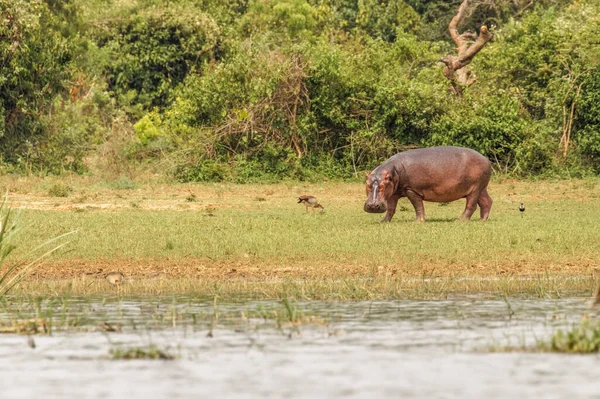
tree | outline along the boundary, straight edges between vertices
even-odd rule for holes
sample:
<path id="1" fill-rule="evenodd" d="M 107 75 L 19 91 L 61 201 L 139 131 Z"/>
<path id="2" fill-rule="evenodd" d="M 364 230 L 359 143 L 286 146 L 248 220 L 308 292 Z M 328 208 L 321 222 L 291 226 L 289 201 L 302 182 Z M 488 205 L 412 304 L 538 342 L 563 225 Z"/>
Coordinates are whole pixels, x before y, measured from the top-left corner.
<path id="1" fill-rule="evenodd" d="M 478 79 L 475 75 L 467 66 L 477 54 L 493 36 L 489 31 L 486 25 L 481 26 L 479 36 L 469 31 L 458 34 L 458 26 L 466 17 L 471 10 L 471 0 L 464 0 L 449 24 L 449 32 L 457 47 L 458 55 L 448 55 L 441 59 L 445 66 L 443 72 L 444 76 L 450 80 L 454 91 L 457 96 L 462 96 L 462 87 L 472 85 Z"/>

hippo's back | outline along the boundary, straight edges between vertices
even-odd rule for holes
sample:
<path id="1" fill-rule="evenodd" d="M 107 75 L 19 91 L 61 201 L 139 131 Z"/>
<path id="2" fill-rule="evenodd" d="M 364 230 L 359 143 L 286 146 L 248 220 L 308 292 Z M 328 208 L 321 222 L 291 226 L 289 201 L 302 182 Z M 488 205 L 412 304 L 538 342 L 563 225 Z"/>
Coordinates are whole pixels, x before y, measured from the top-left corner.
<path id="1" fill-rule="evenodd" d="M 458 172 L 462 170 L 475 168 L 483 171 L 488 170 L 491 174 L 491 163 L 488 159 L 478 152 L 468 148 L 452 146 L 440 146 L 434 147 L 410 150 L 399 153 L 390 158 L 388 161 L 396 165 L 400 164 L 408 171 L 415 168 L 419 170 L 441 170 L 439 171 L 448 170 Z"/>
<path id="2" fill-rule="evenodd" d="M 426 200 L 435 201 L 448 201 L 462 198 L 474 189 L 484 189 L 487 185 L 492 174 L 491 162 L 485 157 L 476 151 L 467 148 L 451 146 L 441 146 L 428 148 L 409 150 L 395 155 L 389 160 L 400 174 L 402 182 L 406 189 L 410 189 L 423 195 Z"/>

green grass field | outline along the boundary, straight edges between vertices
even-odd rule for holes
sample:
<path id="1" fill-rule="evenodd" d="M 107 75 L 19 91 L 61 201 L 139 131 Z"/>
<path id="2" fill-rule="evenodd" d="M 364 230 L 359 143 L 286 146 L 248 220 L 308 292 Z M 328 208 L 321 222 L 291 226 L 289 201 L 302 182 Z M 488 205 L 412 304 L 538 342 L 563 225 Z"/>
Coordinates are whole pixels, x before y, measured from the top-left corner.
<path id="1" fill-rule="evenodd" d="M 327 279 L 368 278 L 406 279 L 413 278 L 504 278 L 550 275 L 589 277 L 594 266 L 600 265 L 600 228 L 600 187 L 592 181 L 526 182 L 494 181 L 489 188 L 494 204 L 489 222 L 478 222 L 478 212 L 469 223 L 455 222 L 464 207 L 464 200 L 448 204 L 426 203 L 427 223 L 415 223 L 413 208 L 406 198 L 400 201 L 399 210 L 391 223 L 377 223 L 382 216 L 363 213 L 364 189 L 362 184 L 318 184 L 284 183 L 277 185 L 144 185 L 136 189 L 124 190 L 80 185 L 66 198 L 48 197 L 41 184 L 15 196 L 15 201 L 25 209 L 22 214 L 23 226 L 15 256 L 21 255 L 44 240 L 72 230 L 77 231 L 67 248 L 44 262 L 34 277 L 47 280 L 64 280 L 116 270 L 138 279 L 153 277 L 180 279 L 191 278 L 222 282 L 243 280 L 254 283 L 290 280 L 321 284 Z M 301 194 L 315 194 L 326 209 L 324 214 L 308 212 L 295 199 Z M 525 202 L 526 210 L 522 216 L 518 210 L 519 202 Z"/>

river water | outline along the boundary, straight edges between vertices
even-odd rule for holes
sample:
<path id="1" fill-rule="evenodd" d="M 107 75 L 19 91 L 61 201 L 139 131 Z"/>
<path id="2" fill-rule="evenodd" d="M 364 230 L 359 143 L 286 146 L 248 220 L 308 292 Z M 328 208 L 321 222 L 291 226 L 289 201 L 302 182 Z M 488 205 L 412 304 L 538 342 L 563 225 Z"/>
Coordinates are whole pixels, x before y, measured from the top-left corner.
<path id="1" fill-rule="evenodd" d="M 338 398 L 600 398 L 600 356 L 551 354 L 516 351 L 499 353 L 497 348 L 532 346 L 539 340 L 546 340 L 556 329 L 578 323 L 584 315 L 595 317 L 584 298 L 553 300 L 494 300 L 475 297 L 434 301 L 343 302 L 299 302 L 286 306 L 279 302 L 252 302 L 221 304 L 182 297 L 178 298 L 122 300 L 64 300 L 39 305 L 5 302 L 0 318 L 3 322 L 37 316 L 53 321 L 52 333 L 32 335 L 0 334 L 0 360 L 1 398 Z M 151 345 L 175 356 L 175 360 L 116 360 L 111 358 L 111 349 L 147 348 Z M 98 326 L 107 323 L 121 332 L 107 332 Z"/>

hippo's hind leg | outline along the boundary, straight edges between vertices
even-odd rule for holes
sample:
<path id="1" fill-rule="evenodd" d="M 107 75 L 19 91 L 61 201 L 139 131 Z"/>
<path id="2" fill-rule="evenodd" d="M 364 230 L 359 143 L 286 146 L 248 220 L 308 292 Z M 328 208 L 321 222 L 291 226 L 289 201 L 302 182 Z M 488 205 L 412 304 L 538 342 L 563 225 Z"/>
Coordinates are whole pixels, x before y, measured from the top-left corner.
<path id="1" fill-rule="evenodd" d="M 419 222 L 424 222 L 425 218 L 423 200 L 420 196 L 412 191 L 408 190 L 406 193 L 406 197 L 409 199 L 413 206 L 415 210 L 416 214 L 416 221 Z"/>
<path id="2" fill-rule="evenodd" d="M 480 208 L 480 216 L 482 221 L 486 221 L 488 219 L 489 213 L 490 213 L 493 201 L 491 197 L 489 195 L 487 191 L 487 188 L 484 188 L 479 197 L 478 204 Z"/>
<path id="3" fill-rule="evenodd" d="M 466 205 L 465 209 L 463 213 L 459 219 L 461 221 L 468 221 L 471 217 L 477 208 L 477 206 L 481 192 L 479 191 L 474 191 L 466 197 Z"/>

